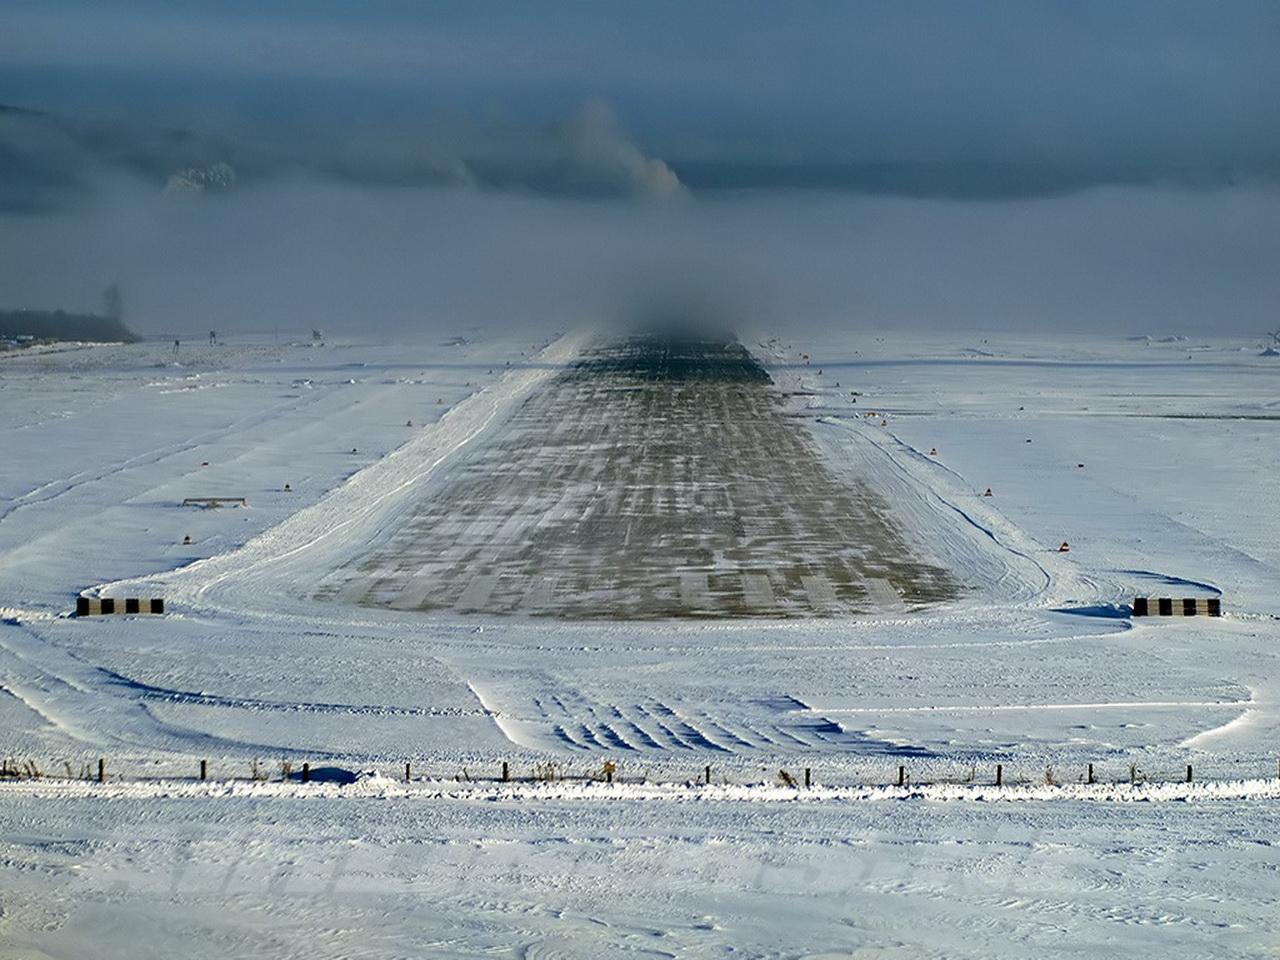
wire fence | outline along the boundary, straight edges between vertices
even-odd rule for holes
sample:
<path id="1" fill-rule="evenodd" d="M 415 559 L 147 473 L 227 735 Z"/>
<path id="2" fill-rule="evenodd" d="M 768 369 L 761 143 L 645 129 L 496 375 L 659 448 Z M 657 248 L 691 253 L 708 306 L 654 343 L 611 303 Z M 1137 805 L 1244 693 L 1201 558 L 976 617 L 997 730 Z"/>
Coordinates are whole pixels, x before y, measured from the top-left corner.
<path id="1" fill-rule="evenodd" d="M 165 758 L 152 760 L 109 757 L 41 760 L 27 757 L 0 758 L 0 782 L 45 781 L 120 783 L 197 782 L 351 782 L 368 774 L 408 782 L 453 782 L 461 784 L 604 783 L 664 785 L 775 785 L 800 789 L 815 786 L 857 788 L 957 785 L 1000 787 L 1048 787 L 1095 784 L 1132 785 L 1280 780 L 1280 760 L 1214 758 L 1199 764 L 1155 758 L 1052 762 L 1006 761 L 961 761 L 939 758 L 902 758 L 897 762 L 838 762 L 789 757 L 753 761 L 705 762 L 595 756 L 589 759 L 514 758 L 459 761 L 432 759 L 362 762 L 332 758 Z"/>

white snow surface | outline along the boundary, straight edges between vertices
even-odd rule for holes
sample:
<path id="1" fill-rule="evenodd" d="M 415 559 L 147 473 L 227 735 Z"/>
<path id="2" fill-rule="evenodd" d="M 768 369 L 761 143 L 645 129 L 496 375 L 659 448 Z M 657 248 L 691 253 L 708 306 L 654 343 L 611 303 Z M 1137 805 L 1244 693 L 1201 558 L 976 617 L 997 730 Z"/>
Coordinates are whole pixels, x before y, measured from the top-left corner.
<path id="1" fill-rule="evenodd" d="M 1280 872 L 1274 839 L 1280 711 L 1280 516 L 1272 502 L 1280 466 L 1280 366 L 1243 341 L 842 333 L 744 336 L 834 469 L 870 482 L 923 557 L 949 569 L 967 587 L 960 600 L 915 612 L 781 621 L 575 622 L 386 610 L 313 599 L 317 583 L 382 540 L 529 396 L 583 349 L 585 332 L 538 344 L 467 330 L 465 342 L 284 344 L 90 346 L 0 359 L 0 754 L 56 772 L 109 758 L 110 782 L 0 782 L 0 957 L 136 956 L 138 934 L 160 955 L 367 956 L 1018 956 L 1037 955 L 1266 956 Z M 254 758 L 381 771 L 351 785 L 241 782 Z M 1136 595 L 1222 597 L 1223 619 L 1132 620 L 1124 606 Z M 66 618 L 78 593 L 165 597 L 167 616 Z M 595 776 L 606 759 L 618 762 L 620 783 L 491 783 L 499 763 Z M 203 510 L 179 505 L 194 496 L 246 496 L 248 506 Z M 776 772 L 814 770 L 813 790 L 778 786 Z M 208 784 L 192 779 L 201 757 L 216 769 Z M 429 779 L 393 779 L 407 761 Z M 715 786 L 689 786 L 711 764 Z M 1089 762 L 1100 783 L 1080 783 Z"/>

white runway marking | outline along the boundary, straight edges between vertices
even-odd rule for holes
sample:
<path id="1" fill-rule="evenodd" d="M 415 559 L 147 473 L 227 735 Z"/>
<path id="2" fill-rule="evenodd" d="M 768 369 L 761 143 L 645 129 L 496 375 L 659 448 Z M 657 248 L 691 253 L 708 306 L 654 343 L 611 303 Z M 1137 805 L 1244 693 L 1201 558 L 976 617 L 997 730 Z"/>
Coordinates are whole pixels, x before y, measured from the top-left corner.
<path id="1" fill-rule="evenodd" d="M 708 592 L 708 579 L 707 574 L 701 572 L 688 571 L 680 573 L 680 590 L 682 602 L 692 610 L 708 610 L 712 608 Z"/>
<path id="2" fill-rule="evenodd" d="M 836 604 L 836 597 L 834 589 L 829 579 L 821 574 L 803 575 L 801 579 L 807 597 L 811 606 L 817 611 L 826 611 L 834 608 Z"/>
<path id="3" fill-rule="evenodd" d="M 774 594 L 768 576 L 760 573 L 744 573 L 741 577 L 741 584 L 744 601 L 747 606 L 760 610 L 773 608 L 776 604 Z"/>
<path id="4" fill-rule="evenodd" d="M 463 592 L 456 604 L 456 608 L 462 611 L 482 609 L 486 606 L 499 578 L 495 575 L 479 575 L 472 578 Z"/>
<path id="5" fill-rule="evenodd" d="M 439 572 L 434 565 L 427 565 L 422 568 L 408 580 L 395 599 L 391 604 L 393 608 L 406 610 L 415 609 L 421 604 L 423 599 L 435 588 L 439 580 Z"/>
<path id="6" fill-rule="evenodd" d="M 887 579 L 879 578 L 868 578 L 864 581 L 868 594 L 878 608 L 888 612 L 906 612 L 906 606 L 898 592 Z"/>
<path id="7" fill-rule="evenodd" d="M 555 577 L 532 577 L 523 597 L 522 606 L 533 610 L 550 606 L 553 601 L 555 582 Z"/>

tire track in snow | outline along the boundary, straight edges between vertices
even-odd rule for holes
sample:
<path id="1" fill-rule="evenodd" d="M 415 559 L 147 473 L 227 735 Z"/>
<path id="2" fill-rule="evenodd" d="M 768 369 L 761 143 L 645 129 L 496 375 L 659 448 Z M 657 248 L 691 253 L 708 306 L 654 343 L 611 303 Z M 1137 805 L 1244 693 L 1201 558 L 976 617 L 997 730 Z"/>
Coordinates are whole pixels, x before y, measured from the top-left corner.
<path id="1" fill-rule="evenodd" d="M 65 650 L 44 641 L 23 624 L 0 625 L 0 669 L 4 669 L 0 689 L 14 697 L 67 738 L 85 745 L 131 750 L 145 749 L 189 757 L 193 752 L 251 750 L 297 755 L 303 753 L 291 747 L 232 739 L 183 728 L 157 718 L 140 696 L 130 696 L 113 687 L 111 672 L 87 663 Z M 325 755 L 323 751 L 307 751 L 308 755 Z"/>
<path id="2" fill-rule="evenodd" d="M 913 706 L 851 707 L 807 708 L 798 712 L 828 715 L 965 713 L 1032 711 L 1058 711 L 1124 709 L 1175 708 L 1191 707 L 1198 708 L 1217 708 L 1244 707 L 1253 704 L 1252 700 L 1238 701 L 1169 700 L 1165 701 L 1119 701 L 1084 703 L 997 704 L 985 705 L 948 705 L 944 704 Z"/>
<path id="3" fill-rule="evenodd" d="M 427 717 L 450 716 L 485 716 L 483 709 L 467 710 L 461 708 L 421 707 L 398 707 L 383 705 L 349 704 L 300 701 L 282 701 L 195 692 L 156 686 L 131 679 L 104 668 L 97 668 L 109 683 L 145 699 L 176 703 L 266 711 L 385 716 Z"/>
<path id="4" fill-rule="evenodd" d="M 163 461 L 195 450 L 202 446 L 276 419 L 285 414 L 295 412 L 325 397 L 321 394 L 288 404 L 277 404 L 264 411 L 258 411 L 222 427 L 218 427 L 184 440 L 154 448 L 109 465 L 104 469 L 85 471 L 49 482 L 12 499 L 7 507 L 0 511 L 0 522 L 19 510 L 35 506 L 46 505 L 88 484 L 97 483 L 123 472 L 145 466 L 153 466 Z M 43 491 L 50 491 L 47 495 L 36 496 Z"/>

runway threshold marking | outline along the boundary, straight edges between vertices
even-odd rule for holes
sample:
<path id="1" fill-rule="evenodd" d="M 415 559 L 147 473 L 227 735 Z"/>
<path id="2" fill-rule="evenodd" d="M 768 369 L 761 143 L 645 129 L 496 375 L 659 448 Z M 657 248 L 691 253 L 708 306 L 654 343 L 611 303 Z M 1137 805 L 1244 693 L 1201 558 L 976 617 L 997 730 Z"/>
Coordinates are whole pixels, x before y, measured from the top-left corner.
<path id="1" fill-rule="evenodd" d="M 456 603 L 455 608 L 459 610 L 479 610 L 485 607 L 498 580 L 498 576 L 485 574 L 474 576 L 468 584 Z"/>
<path id="2" fill-rule="evenodd" d="M 525 592 L 522 604 L 525 608 L 534 609 L 549 607 L 553 601 L 555 578 L 551 577 L 534 577 L 530 582 Z"/>
<path id="3" fill-rule="evenodd" d="M 702 572 L 688 571 L 680 573 L 680 592 L 682 604 L 691 609 L 712 609 L 709 593 L 709 584 L 707 574 Z"/>
<path id="4" fill-rule="evenodd" d="M 755 608 L 770 608 L 775 606 L 776 602 L 771 584 L 767 574 L 759 573 L 745 573 L 740 576 L 744 602 L 749 606 Z"/>
<path id="5" fill-rule="evenodd" d="M 338 601 L 344 603 L 359 603 L 364 601 L 368 596 L 377 582 L 376 578 L 360 576 L 342 586 L 335 596 Z"/>
<path id="6" fill-rule="evenodd" d="M 866 578 L 865 583 L 869 596 L 878 607 L 889 612 L 906 612 L 906 605 L 901 596 L 887 579 L 879 578 Z"/>
<path id="7" fill-rule="evenodd" d="M 818 611 L 828 611 L 836 607 L 837 601 L 834 587 L 829 579 L 823 574 L 809 574 L 801 576 L 801 581 L 808 600 L 812 608 Z"/>
<path id="8" fill-rule="evenodd" d="M 431 592 L 439 583 L 439 573 L 433 564 L 421 567 L 411 576 L 395 599 L 390 604 L 393 608 L 409 610 L 419 608 Z"/>

